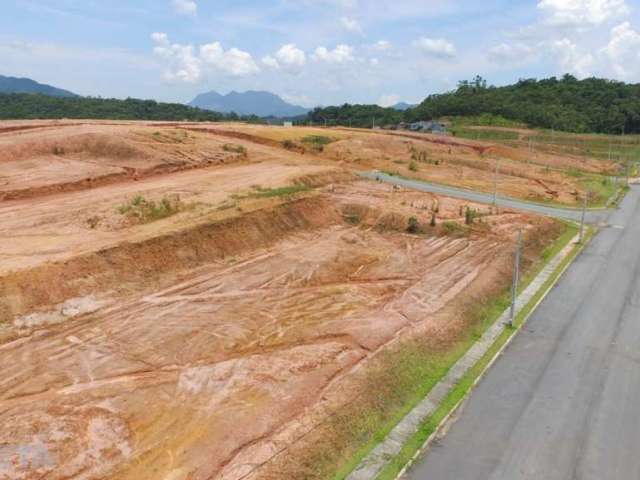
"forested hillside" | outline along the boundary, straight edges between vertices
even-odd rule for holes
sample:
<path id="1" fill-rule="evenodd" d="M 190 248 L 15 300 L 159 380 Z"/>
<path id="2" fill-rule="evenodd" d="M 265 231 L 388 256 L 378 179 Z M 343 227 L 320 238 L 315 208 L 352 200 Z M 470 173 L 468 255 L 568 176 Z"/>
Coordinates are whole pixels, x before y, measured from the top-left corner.
<path id="1" fill-rule="evenodd" d="M 83 97 L 53 97 L 44 95 L 24 94 L 0 94 L 0 119 L 50 119 L 71 118 L 129 120 L 206 121 L 236 120 L 241 119 L 251 121 L 258 121 L 257 117 L 239 117 L 234 114 L 224 114 L 199 109 L 176 103 L 161 103 L 149 100 L 128 99 L 124 100 Z"/>
<path id="2" fill-rule="evenodd" d="M 488 87 L 483 79 L 479 77 L 470 82 L 460 82 L 456 91 L 447 94 L 430 96 L 417 107 L 408 113 L 411 119 L 436 118 L 443 116 L 463 116 L 487 114 L 496 115 L 533 126 L 575 132 L 622 133 L 640 133 L 640 85 L 593 78 L 578 80 L 568 74 L 560 79 L 554 77 L 543 80 L 527 79 L 505 87 Z"/>
<path id="3" fill-rule="evenodd" d="M 499 87 L 488 86 L 484 79 L 477 77 L 472 81 L 461 81 L 456 90 L 449 93 L 429 96 L 417 107 L 402 112 L 370 105 L 347 105 L 317 109 L 310 113 L 309 119 L 319 124 L 326 119 L 329 124 L 348 125 L 350 121 L 355 126 L 370 127 L 374 116 L 378 125 L 403 121 L 427 120 L 448 117 L 482 116 L 486 118 L 499 117 L 537 127 L 573 132 L 622 133 L 640 133 L 640 85 L 593 78 L 578 81 L 574 76 L 566 75 L 560 79 L 554 77 L 542 80 L 526 79 L 509 86 Z"/>

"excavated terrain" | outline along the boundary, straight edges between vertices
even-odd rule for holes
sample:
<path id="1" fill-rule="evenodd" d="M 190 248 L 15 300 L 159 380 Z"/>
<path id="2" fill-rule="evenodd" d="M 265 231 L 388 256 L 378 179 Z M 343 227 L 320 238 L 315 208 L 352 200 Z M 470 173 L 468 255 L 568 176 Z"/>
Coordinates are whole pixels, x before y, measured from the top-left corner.
<path id="1" fill-rule="evenodd" d="M 194 125 L 107 124 L 99 122 L 57 125 L 51 122 L 30 129 L 27 123 L 8 124 L 0 132 L 0 166 L 5 196 L 0 203 L 0 366 L 0 479 L 151 479 L 182 480 L 259 478 L 274 460 L 349 399 L 370 362 L 391 345 L 418 334 L 445 342 L 466 326 L 459 317 L 465 291 L 491 292 L 494 283 L 509 273 L 510 249 L 519 229 L 529 238 L 552 236 L 555 221 L 355 179 L 350 173 L 321 157 L 293 152 L 245 137 L 230 140 L 229 135 L 197 131 Z M 181 199 L 174 210 L 158 218 L 133 217 L 128 209 L 169 197 Z M 463 225 L 467 207 L 479 214 L 473 226 Z M 412 216 L 418 224 L 414 233 L 407 232 Z"/>
<path id="2" fill-rule="evenodd" d="M 399 131 L 377 131 L 342 128 L 326 129 L 303 127 L 286 128 L 236 124 L 221 124 L 204 127 L 232 138 L 256 139 L 261 142 L 282 147 L 286 141 L 289 149 L 300 151 L 337 161 L 342 165 L 359 170 L 376 169 L 434 182 L 488 192 L 493 192 L 497 163 L 499 190 L 500 194 L 533 201 L 546 202 L 550 201 L 568 205 L 577 205 L 585 192 L 585 187 L 580 181 L 581 174 L 609 174 L 615 171 L 615 163 L 579 156 L 549 154 L 539 151 L 530 151 L 526 148 L 513 148 L 500 144 L 418 133 Z M 319 150 L 304 140 L 314 136 L 327 137 L 332 141 Z"/>

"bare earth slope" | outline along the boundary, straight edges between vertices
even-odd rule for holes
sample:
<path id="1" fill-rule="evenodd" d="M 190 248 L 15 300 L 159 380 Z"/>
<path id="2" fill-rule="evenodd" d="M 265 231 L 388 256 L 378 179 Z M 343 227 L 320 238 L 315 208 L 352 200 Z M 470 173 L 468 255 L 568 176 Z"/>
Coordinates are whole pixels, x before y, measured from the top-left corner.
<path id="1" fill-rule="evenodd" d="M 205 132 L 182 132 L 173 125 L 90 125 L 14 130 L 0 136 L 13 153 L 0 161 L 0 168 L 20 166 L 28 175 L 6 177 L 5 191 L 30 193 L 0 202 L 0 366 L 0 479 L 151 479 L 178 480 L 268 478 L 290 447 L 302 445 L 301 439 L 362 390 L 370 363 L 389 347 L 411 338 L 430 338 L 443 344 L 468 327 L 462 316 L 465 294 L 487 295 L 508 276 L 510 255 L 505 255 L 517 230 L 523 229 L 529 239 L 551 234 L 554 221 L 422 193 L 403 191 L 379 183 L 357 180 L 332 161 L 241 138 L 230 141 L 228 136 Z M 132 198 L 160 199 L 179 195 L 181 208 L 164 217 L 140 220 L 125 214 Z M 127 167 L 137 173 L 79 189 L 38 190 L 37 185 L 58 186 L 96 176 L 95 170 Z M 463 225 L 467 206 L 482 215 L 472 227 Z M 66 176 L 72 161 L 93 167 Z M 64 140 L 64 152 L 49 156 L 48 147 Z M 52 169 L 40 174 L 38 164 L 25 165 L 37 157 Z M 411 216 L 419 223 L 418 232 L 406 232 Z M 117 158 L 115 144 L 133 149 Z M 96 156 L 93 138 L 107 146 Z M 47 145 L 34 157 L 35 145 Z M 214 153 L 221 161 L 207 163 Z M 437 226 L 428 226 L 435 215 Z"/>

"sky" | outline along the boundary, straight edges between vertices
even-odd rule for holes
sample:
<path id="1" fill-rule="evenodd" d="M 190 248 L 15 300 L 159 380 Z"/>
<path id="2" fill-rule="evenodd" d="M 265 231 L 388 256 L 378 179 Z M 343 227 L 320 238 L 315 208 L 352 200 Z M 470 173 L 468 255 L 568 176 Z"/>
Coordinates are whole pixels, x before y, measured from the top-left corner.
<path id="1" fill-rule="evenodd" d="M 121 98 L 131 97 L 188 103 L 198 93 L 214 90 L 224 94 L 230 91 L 267 90 L 304 107 L 350 103 L 377 103 L 386 107 L 400 101 L 417 103 L 428 95 L 452 90 L 458 81 L 480 75 L 493 85 L 506 85 L 522 78 L 540 78 L 570 73 L 579 78 L 594 76 L 640 83 L 640 0 L 292 0 L 0 0 L 0 75 L 28 77 L 85 95 Z"/>

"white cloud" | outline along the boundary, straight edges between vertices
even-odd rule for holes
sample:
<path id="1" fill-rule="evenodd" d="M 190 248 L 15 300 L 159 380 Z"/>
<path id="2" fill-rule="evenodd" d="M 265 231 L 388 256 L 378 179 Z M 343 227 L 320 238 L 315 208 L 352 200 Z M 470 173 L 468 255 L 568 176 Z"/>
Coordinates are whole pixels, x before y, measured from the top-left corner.
<path id="1" fill-rule="evenodd" d="M 163 76 L 166 81 L 172 82 L 196 83 L 202 80 L 207 73 L 212 73 L 240 77 L 250 75 L 261 71 L 249 53 L 236 48 L 224 49 L 218 41 L 200 46 L 197 52 L 193 45 L 171 44 L 166 33 L 156 32 L 150 35 L 155 44 L 154 54 L 164 60 L 167 64 Z"/>
<path id="2" fill-rule="evenodd" d="M 363 31 L 361 26 L 357 20 L 346 17 L 342 17 L 340 20 L 341 25 L 346 31 L 362 35 Z"/>
<path id="3" fill-rule="evenodd" d="M 192 45 L 170 44 L 169 39 L 166 33 L 156 32 L 150 36 L 156 45 L 154 48 L 154 54 L 167 62 L 167 66 L 162 77 L 169 82 L 176 82 L 195 83 L 201 80 L 203 76 L 202 67 L 202 62 L 194 54 L 194 50 Z"/>
<path id="4" fill-rule="evenodd" d="M 527 62 L 537 55 L 534 48 L 524 43 L 502 43 L 491 48 L 487 55 L 490 61 L 500 64 L 518 64 Z"/>
<path id="5" fill-rule="evenodd" d="M 295 44 L 285 44 L 276 52 L 274 56 L 268 55 L 262 58 L 263 64 L 270 68 L 277 70 L 283 70 L 288 73 L 295 75 L 299 74 L 303 69 L 307 62 L 307 58 L 305 53 L 302 49 L 297 48 Z"/>
<path id="6" fill-rule="evenodd" d="M 600 52 L 609 63 L 613 71 L 619 78 L 626 79 L 636 79 L 640 73 L 640 33 L 632 28 L 628 21 L 616 26 L 611 30 L 611 34 L 609 42 Z"/>
<path id="7" fill-rule="evenodd" d="M 540 0 L 536 6 L 546 15 L 544 23 L 551 26 L 585 28 L 586 27 L 600 25 L 610 20 L 629 14 L 629 9 L 624 0 Z"/>
<path id="8" fill-rule="evenodd" d="M 585 78 L 592 75 L 592 71 L 595 65 L 595 60 L 592 54 L 588 52 L 581 51 L 577 45 L 567 38 L 551 42 L 551 47 L 561 69 L 561 73 L 569 73 L 573 74 L 579 78 Z"/>
<path id="9" fill-rule="evenodd" d="M 279 63 L 276 58 L 270 55 L 265 55 L 261 60 L 264 65 L 270 68 L 275 69 L 279 69 L 280 67 Z"/>
<path id="10" fill-rule="evenodd" d="M 383 107 L 390 107 L 395 105 L 399 102 L 401 97 L 399 95 L 395 94 L 391 94 L 387 95 L 382 95 L 379 99 L 377 103 L 379 105 Z"/>
<path id="11" fill-rule="evenodd" d="M 414 42 L 415 46 L 426 55 L 441 59 L 450 59 L 456 56 L 456 50 L 455 46 L 444 38 L 431 39 L 429 38 L 423 37 Z"/>
<path id="12" fill-rule="evenodd" d="M 320 62 L 325 62 L 329 63 L 340 64 L 354 61 L 355 59 L 353 55 L 353 48 L 345 44 L 341 44 L 336 46 L 334 50 L 329 50 L 325 47 L 321 46 L 316 49 L 313 55 L 313 59 Z"/>
<path id="13" fill-rule="evenodd" d="M 175 11 L 179 14 L 184 15 L 195 16 L 197 13 L 197 7 L 198 9 L 197 3 L 193 0 L 173 0 L 173 6 Z"/>
<path id="14" fill-rule="evenodd" d="M 380 40 L 374 44 L 374 48 L 377 50 L 382 51 L 386 51 L 390 49 L 392 45 L 389 41 L 384 40 Z"/>
<path id="15" fill-rule="evenodd" d="M 370 65 L 376 67 L 374 66 L 378 66 L 380 62 L 379 63 L 379 59 L 374 57 L 369 60 Z"/>
<path id="16" fill-rule="evenodd" d="M 306 64 L 306 56 L 305 52 L 298 48 L 297 48 L 295 44 L 286 44 L 281 47 L 276 54 L 276 57 L 281 66 L 287 71 L 291 73 L 299 73 Z"/>
<path id="17" fill-rule="evenodd" d="M 235 48 L 231 48 L 225 51 L 219 42 L 211 43 L 200 46 L 200 57 L 205 65 L 217 71 L 235 76 L 245 76 L 260 72 L 260 70 L 250 53 Z"/>

